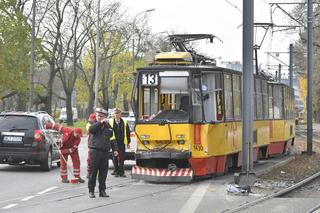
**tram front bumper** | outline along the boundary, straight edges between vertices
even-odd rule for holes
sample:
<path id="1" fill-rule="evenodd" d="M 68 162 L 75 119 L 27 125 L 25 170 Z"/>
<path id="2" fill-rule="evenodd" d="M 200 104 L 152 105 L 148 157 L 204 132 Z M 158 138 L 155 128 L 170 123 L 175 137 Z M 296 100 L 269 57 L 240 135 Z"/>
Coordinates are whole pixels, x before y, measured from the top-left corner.
<path id="1" fill-rule="evenodd" d="M 191 152 L 187 151 L 182 151 L 184 152 L 178 151 L 141 151 L 137 151 L 135 154 L 135 158 L 138 159 L 152 159 L 156 158 L 161 159 L 189 159 L 191 156 Z"/>
<path id="2" fill-rule="evenodd" d="M 153 182 L 191 182 L 193 179 L 193 170 L 190 168 L 178 168 L 174 171 L 166 169 L 146 168 L 148 167 L 133 166 L 132 169 L 132 178 L 135 179 L 148 181 Z"/>

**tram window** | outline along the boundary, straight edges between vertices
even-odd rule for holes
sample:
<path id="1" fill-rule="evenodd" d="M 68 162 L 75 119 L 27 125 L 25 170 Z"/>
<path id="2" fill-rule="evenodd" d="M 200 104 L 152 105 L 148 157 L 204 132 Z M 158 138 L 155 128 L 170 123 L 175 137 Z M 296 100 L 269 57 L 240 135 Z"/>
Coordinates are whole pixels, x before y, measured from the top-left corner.
<path id="1" fill-rule="evenodd" d="M 143 91 L 143 113 L 141 113 L 145 116 L 150 116 L 150 88 L 144 88 Z"/>
<path id="2" fill-rule="evenodd" d="M 255 79 L 255 89 L 256 95 L 255 93 L 256 99 L 256 119 L 261 119 L 263 118 L 262 107 L 262 98 L 261 83 L 261 79 Z"/>
<path id="3" fill-rule="evenodd" d="M 196 122 L 202 122 L 202 113 L 201 100 L 200 83 L 200 75 L 194 75 L 192 81 L 192 96 L 193 114 L 193 121 Z"/>
<path id="4" fill-rule="evenodd" d="M 263 117 L 264 119 L 268 119 L 269 115 L 268 114 L 269 110 L 268 109 L 268 94 L 267 81 L 263 80 L 262 81 L 262 101 L 263 113 Z"/>
<path id="5" fill-rule="evenodd" d="M 231 75 L 229 74 L 225 74 L 224 77 L 224 81 L 225 103 L 225 115 L 227 120 L 232 120 L 233 118 L 233 105 L 232 86 L 232 82 Z"/>
<path id="6" fill-rule="evenodd" d="M 215 74 L 209 73 L 211 74 L 204 74 L 202 77 L 202 83 L 206 88 L 206 90 L 202 90 L 204 96 L 205 95 L 209 98 L 204 99 L 203 103 L 204 107 L 203 106 L 204 110 L 205 120 L 209 122 L 212 121 L 217 121 L 217 106 L 216 91 L 217 86 L 220 91 L 221 91 L 221 82 L 220 78 L 221 74 Z M 218 85 L 216 84 L 217 80 L 219 82 Z"/>
<path id="7" fill-rule="evenodd" d="M 158 112 L 158 89 L 154 87 L 147 87 L 143 88 L 143 105 L 142 118 L 145 119 L 149 118 L 152 115 Z"/>
<path id="8" fill-rule="evenodd" d="M 156 88 L 152 88 L 155 90 L 150 90 L 154 92 L 152 93 L 150 99 L 151 97 L 151 112 L 150 114 L 152 115 L 158 112 L 158 89 Z"/>
<path id="9" fill-rule="evenodd" d="M 283 86 L 279 86 L 279 102 L 280 106 L 279 104 L 280 114 L 280 118 L 282 118 L 283 120 L 284 116 L 284 102 L 283 98 L 284 100 L 283 95 Z"/>
<path id="10" fill-rule="evenodd" d="M 169 77 L 161 77 L 161 83 L 160 90 L 162 94 L 188 94 L 188 84 L 187 80 L 189 80 L 185 77 L 173 77 L 175 78 Z"/>
<path id="11" fill-rule="evenodd" d="M 274 89 L 273 97 L 274 99 L 274 117 L 275 119 L 279 119 L 283 117 L 283 112 L 282 108 L 283 106 L 283 102 L 282 98 L 283 99 L 281 87 L 277 85 L 275 85 L 273 89 Z"/>
<path id="12" fill-rule="evenodd" d="M 234 117 L 236 120 L 240 120 L 241 118 L 241 89 L 240 76 L 238 75 L 233 75 L 233 90 L 234 112 Z"/>
<path id="13" fill-rule="evenodd" d="M 269 113 L 269 119 L 273 119 L 274 117 L 273 109 L 274 111 L 273 104 L 273 87 L 274 86 L 270 85 L 268 87 L 268 95 L 269 99 L 268 97 L 269 101 L 268 99 Z"/>
<path id="14" fill-rule="evenodd" d="M 218 121 L 222 121 L 223 119 L 223 99 L 222 82 L 222 74 L 216 74 L 215 81 L 215 85 L 216 103 L 217 103 L 216 110 L 217 119 Z"/>

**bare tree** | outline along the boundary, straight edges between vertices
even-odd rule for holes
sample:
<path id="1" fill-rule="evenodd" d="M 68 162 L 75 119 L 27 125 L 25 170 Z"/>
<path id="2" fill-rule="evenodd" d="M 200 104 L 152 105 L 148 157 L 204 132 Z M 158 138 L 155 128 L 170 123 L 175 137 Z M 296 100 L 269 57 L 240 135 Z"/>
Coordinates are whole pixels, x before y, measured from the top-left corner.
<path id="1" fill-rule="evenodd" d="M 108 99 L 108 92 L 106 84 L 107 84 L 109 78 L 108 75 L 110 68 L 110 61 L 112 57 L 122 51 L 125 44 L 124 44 L 122 35 L 119 29 L 122 29 L 123 24 L 121 24 L 121 20 L 122 16 L 120 12 L 120 3 L 110 3 L 104 6 L 100 15 L 99 14 L 101 25 L 100 42 L 100 54 L 99 67 L 103 68 L 100 75 L 102 80 L 100 81 L 102 85 L 101 89 L 98 91 L 103 91 L 104 96 L 103 101 L 99 101 L 102 103 L 103 107 L 107 108 L 108 104 L 106 100 Z M 82 76 L 87 86 L 89 95 L 87 108 L 89 115 L 93 110 L 94 98 L 96 94 L 94 92 L 95 68 L 93 65 L 91 70 L 89 71 L 84 70 L 83 65 L 83 61 L 80 62 L 79 67 L 83 72 Z M 89 41 L 89 45 L 86 47 L 86 51 L 90 56 L 92 64 L 95 64 L 96 56 L 95 54 L 96 50 L 96 30 L 92 27 L 87 29 Z M 93 22 L 97 22 L 97 17 L 91 16 Z M 115 42 L 120 35 L 119 43 Z M 91 8 L 92 13 L 95 11 Z"/>
<path id="2" fill-rule="evenodd" d="M 50 115 L 52 112 L 52 107 L 53 87 L 56 75 L 59 71 L 59 67 L 55 66 L 57 65 L 59 47 L 59 43 L 63 32 L 62 31 L 63 24 L 66 13 L 67 6 L 71 4 L 71 0 L 48 0 L 46 8 L 47 8 L 47 12 L 41 17 L 42 21 L 39 25 L 39 34 L 42 38 L 42 56 L 49 66 L 48 80 L 46 84 L 46 89 L 45 87 L 46 92 L 43 96 L 39 95 L 40 99 L 44 100 L 45 105 L 45 109 Z"/>

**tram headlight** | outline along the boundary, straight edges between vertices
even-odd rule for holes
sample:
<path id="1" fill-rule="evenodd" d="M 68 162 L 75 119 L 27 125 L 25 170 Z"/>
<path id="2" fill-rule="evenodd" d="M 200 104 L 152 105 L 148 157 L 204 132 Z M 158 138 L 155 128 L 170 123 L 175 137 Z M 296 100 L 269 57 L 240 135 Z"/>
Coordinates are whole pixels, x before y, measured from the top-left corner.
<path id="1" fill-rule="evenodd" d="M 142 141 L 143 146 L 144 145 L 148 145 L 149 143 L 149 141 Z"/>
<path id="2" fill-rule="evenodd" d="M 148 135 L 142 134 L 141 137 L 143 139 L 149 139 L 150 137 L 150 135 Z"/>
<path id="3" fill-rule="evenodd" d="M 181 139 L 185 137 L 184 136 L 183 134 L 177 134 L 176 137 L 177 138 Z"/>
<path id="4" fill-rule="evenodd" d="M 182 145 L 186 142 L 183 140 L 178 140 L 178 144 L 181 145 Z"/>

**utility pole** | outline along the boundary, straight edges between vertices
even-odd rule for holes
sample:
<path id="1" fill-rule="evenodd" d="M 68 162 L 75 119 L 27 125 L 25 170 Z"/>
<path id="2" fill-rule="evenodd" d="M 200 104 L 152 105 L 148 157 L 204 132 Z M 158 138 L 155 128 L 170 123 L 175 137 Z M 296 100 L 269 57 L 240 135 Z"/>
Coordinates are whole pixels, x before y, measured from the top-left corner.
<path id="1" fill-rule="evenodd" d="M 289 47 L 289 84 L 290 88 L 293 88 L 293 44 L 290 44 Z"/>
<path id="2" fill-rule="evenodd" d="M 279 65 L 279 69 L 278 82 L 281 83 L 281 74 L 282 76 L 281 72 L 281 69 L 282 67 L 280 63 Z"/>
<path id="3" fill-rule="evenodd" d="M 36 0 L 33 0 L 32 9 L 33 12 L 32 17 L 32 26 L 31 45 L 31 49 L 30 60 L 30 64 L 29 83 L 29 98 L 27 107 L 27 111 L 31 112 L 33 104 L 33 85 L 34 73 L 35 61 L 34 63 L 35 55 L 35 17 L 36 13 L 35 9 L 36 4 Z"/>
<path id="4" fill-rule="evenodd" d="M 95 72 L 95 95 L 94 104 L 94 108 L 97 108 L 98 106 L 98 97 L 99 79 L 98 77 L 99 73 L 99 55 L 100 37 L 100 0 L 98 0 L 98 4 L 97 23 L 96 31 L 97 29 L 96 42 L 96 54 L 95 52 L 96 57 Z"/>
<path id="5" fill-rule="evenodd" d="M 253 22 L 254 16 L 254 0 L 243 0 L 243 78 L 242 83 L 243 89 L 242 93 L 243 97 L 242 124 L 242 170 L 240 174 L 235 174 L 235 183 L 242 185 L 251 185 L 254 180 L 252 179 L 254 175 L 252 172 L 253 168 L 253 103 L 253 30 L 254 26 Z"/>
<path id="6" fill-rule="evenodd" d="M 312 30 L 313 24 L 313 2 L 312 0 L 308 0 L 307 3 L 307 38 L 308 36 L 307 43 L 307 95 L 307 153 L 308 155 L 312 155 L 312 137 L 313 131 L 312 116 L 313 112 L 312 101 L 312 89 L 313 63 L 313 28 Z"/>

